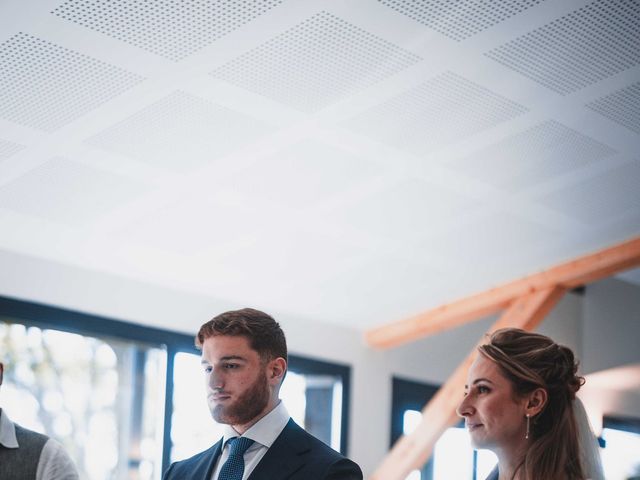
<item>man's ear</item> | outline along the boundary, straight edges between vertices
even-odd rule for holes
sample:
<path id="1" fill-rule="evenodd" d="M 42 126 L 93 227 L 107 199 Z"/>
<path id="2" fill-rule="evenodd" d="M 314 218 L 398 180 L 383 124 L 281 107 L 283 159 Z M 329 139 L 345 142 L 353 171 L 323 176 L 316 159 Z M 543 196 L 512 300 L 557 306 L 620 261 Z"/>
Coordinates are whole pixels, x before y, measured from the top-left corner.
<path id="1" fill-rule="evenodd" d="M 285 374 L 287 367 L 287 363 L 285 359 L 281 357 L 279 357 L 270 361 L 268 365 L 268 369 L 269 381 L 279 384 L 282 380 Z"/>
<path id="2" fill-rule="evenodd" d="M 530 417 L 534 417 L 540 413 L 544 408 L 546 404 L 548 399 L 548 395 L 547 391 L 543 388 L 538 388 L 526 396 L 527 400 L 525 410 L 525 414 L 529 415 Z"/>

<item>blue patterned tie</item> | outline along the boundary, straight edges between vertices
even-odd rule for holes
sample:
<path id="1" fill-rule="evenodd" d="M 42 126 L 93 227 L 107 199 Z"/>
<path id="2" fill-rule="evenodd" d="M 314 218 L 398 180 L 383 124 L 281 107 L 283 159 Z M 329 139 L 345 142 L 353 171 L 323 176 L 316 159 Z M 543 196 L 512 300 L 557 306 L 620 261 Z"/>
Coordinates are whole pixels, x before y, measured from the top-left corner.
<path id="1" fill-rule="evenodd" d="M 244 472 L 244 454 L 249 447 L 254 443 L 254 440 L 243 437 L 236 437 L 229 440 L 230 452 L 228 458 L 222 467 L 217 480 L 242 480 Z"/>

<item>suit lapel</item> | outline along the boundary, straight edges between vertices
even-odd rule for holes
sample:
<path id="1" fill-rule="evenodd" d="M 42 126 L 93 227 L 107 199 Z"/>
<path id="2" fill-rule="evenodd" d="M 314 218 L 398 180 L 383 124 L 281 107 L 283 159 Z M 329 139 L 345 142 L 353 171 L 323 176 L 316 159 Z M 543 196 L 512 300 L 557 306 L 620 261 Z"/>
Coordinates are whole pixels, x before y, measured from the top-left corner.
<path id="1" fill-rule="evenodd" d="M 258 480 L 267 478 L 271 480 L 284 480 L 302 467 L 305 463 L 304 454 L 310 450 L 309 441 L 305 433 L 291 418 L 286 426 L 248 478 L 248 480 Z"/>
<path id="2" fill-rule="evenodd" d="M 210 480 L 212 476 L 214 467 L 221 453 L 223 439 L 220 440 L 206 451 L 204 453 L 194 466 L 189 478 L 204 480 Z"/>

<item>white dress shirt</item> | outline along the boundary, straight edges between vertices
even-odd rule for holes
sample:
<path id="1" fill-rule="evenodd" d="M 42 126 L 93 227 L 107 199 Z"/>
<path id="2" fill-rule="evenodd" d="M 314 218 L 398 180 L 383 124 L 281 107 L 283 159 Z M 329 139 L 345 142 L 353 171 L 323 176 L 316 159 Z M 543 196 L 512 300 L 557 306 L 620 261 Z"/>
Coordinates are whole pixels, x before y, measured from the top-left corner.
<path id="1" fill-rule="evenodd" d="M 60 443 L 50 438 L 49 438 L 45 444 L 41 452 L 37 467 L 36 476 L 36 480 L 78 480 L 78 475 L 74 464 Z M 6 448 L 14 449 L 19 448 L 15 430 L 15 425 L 4 411 L 0 409 L 0 444 Z"/>
<path id="2" fill-rule="evenodd" d="M 245 468 L 244 469 L 243 480 L 246 480 L 283 430 L 291 417 L 281 400 L 275 408 L 247 430 L 242 436 L 254 440 L 254 442 L 247 450 L 244 455 Z M 227 441 L 240 435 L 230 426 L 226 425 L 224 429 L 223 448 L 213 472 L 211 480 L 217 480 L 221 469 L 228 458 L 230 447 Z"/>

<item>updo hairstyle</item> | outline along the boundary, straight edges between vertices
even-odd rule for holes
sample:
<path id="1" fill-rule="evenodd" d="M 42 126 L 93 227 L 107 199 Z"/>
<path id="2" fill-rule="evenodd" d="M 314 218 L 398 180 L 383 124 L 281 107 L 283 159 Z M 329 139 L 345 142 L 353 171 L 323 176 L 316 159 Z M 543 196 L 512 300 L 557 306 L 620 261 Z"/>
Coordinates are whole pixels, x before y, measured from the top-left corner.
<path id="1" fill-rule="evenodd" d="M 498 330 L 490 335 L 488 343 L 479 347 L 480 354 L 497 364 L 501 372 L 510 382 L 516 396 L 521 398 L 539 388 L 547 391 L 547 402 L 540 413 L 531 419 L 530 439 L 532 439 L 521 465 L 526 480 L 541 479 L 553 480 L 558 479 L 583 480 L 584 476 L 580 462 L 577 428 L 573 411 L 573 403 L 576 393 L 584 383 L 584 378 L 577 374 L 578 364 L 570 348 L 556 343 L 547 336 L 518 329 L 507 328 Z"/>

